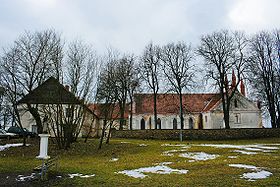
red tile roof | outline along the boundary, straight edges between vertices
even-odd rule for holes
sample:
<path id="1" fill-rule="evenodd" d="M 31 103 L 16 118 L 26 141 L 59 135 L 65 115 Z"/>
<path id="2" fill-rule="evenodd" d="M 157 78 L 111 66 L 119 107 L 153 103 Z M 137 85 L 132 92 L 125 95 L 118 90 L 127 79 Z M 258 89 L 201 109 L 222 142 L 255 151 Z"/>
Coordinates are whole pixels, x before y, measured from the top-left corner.
<path id="1" fill-rule="evenodd" d="M 205 93 L 201 94 L 183 94 L 183 109 L 185 113 L 194 113 L 210 111 L 220 99 L 220 98 L 219 94 L 211 93 Z M 177 94 L 158 94 L 157 99 L 157 110 L 158 114 L 178 114 L 179 112 L 180 105 L 179 104 L 179 95 Z M 153 113 L 153 94 L 135 94 L 135 114 Z"/>
<path id="2" fill-rule="evenodd" d="M 89 104 L 88 107 L 91 111 L 93 111 L 98 117 L 103 119 L 105 116 L 105 112 L 107 112 L 110 108 L 111 110 L 113 106 L 114 108 L 113 113 L 112 115 L 113 119 L 119 119 L 120 117 L 120 109 L 118 104 L 115 104 L 115 106 L 110 104 L 95 103 L 93 104 Z M 129 114 L 128 105 L 127 106 L 125 112 L 124 116 L 127 120 Z"/>

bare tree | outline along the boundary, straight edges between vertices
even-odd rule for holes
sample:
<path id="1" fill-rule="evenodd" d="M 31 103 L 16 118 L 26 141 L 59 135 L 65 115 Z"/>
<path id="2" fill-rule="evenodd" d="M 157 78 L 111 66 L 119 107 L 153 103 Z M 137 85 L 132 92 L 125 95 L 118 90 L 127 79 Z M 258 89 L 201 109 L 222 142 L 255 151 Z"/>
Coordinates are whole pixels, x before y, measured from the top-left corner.
<path id="1" fill-rule="evenodd" d="M 184 127 L 183 106 L 182 93 L 185 89 L 190 88 L 190 86 L 192 86 L 194 74 L 194 67 L 191 63 L 193 56 L 191 48 L 191 46 L 186 44 L 182 42 L 180 42 L 176 44 L 175 43 L 171 43 L 166 45 L 161 48 L 161 53 L 160 57 L 163 63 L 163 71 L 170 85 L 171 90 L 175 92 L 179 95 L 180 107 L 180 123 L 181 127 L 180 139 L 182 142 L 182 130 Z"/>
<path id="2" fill-rule="evenodd" d="M 130 103 L 130 117 L 129 121 L 130 129 L 131 130 L 133 129 L 132 125 L 133 119 L 133 104 L 134 100 L 133 97 L 136 90 L 140 88 L 140 80 L 137 75 L 136 70 L 132 75 L 129 87 L 128 92 Z"/>
<path id="3" fill-rule="evenodd" d="M 160 72 L 161 74 L 160 67 L 160 48 L 157 46 L 155 46 L 151 43 L 146 46 L 142 55 L 140 58 L 140 67 L 141 77 L 152 91 L 153 95 L 154 119 L 155 129 L 157 129 L 157 95 L 159 90 Z"/>
<path id="4" fill-rule="evenodd" d="M 247 42 L 246 38 L 243 33 L 237 32 L 232 33 L 226 30 L 221 31 L 217 32 L 207 35 L 201 37 L 201 41 L 200 45 L 197 50 L 197 53 L 204 58 L 205 62 L 206 79 L 211 78 L 215 83 L 219 90 L 220 96 L 222 100 L 222 104 L 223 112 L 224 116 L 225 128 L 230 128 L 229 121 L 230 116 L 229 113 L 231 101 L 237 90 L 238 85 L 241 81 L 241 76 L 245 70 L 245 66 L 246 60 L 244 54 L 246 48 Z M 229 85 L 230 83 L 228 81 L 227 76 L 230 75 L 233 70 L 235 70 L 237 75 L 237 82 L 233 82 L 231 88 Z"/>
<path id="5" fill-rule="evenodd" d="M 124 55 L 123 57 L 117 60 L 115 65 L 116 81 L 115 83 L 117 91 L 117 99 L 120 111 L 120 125 L 119 130 L 123 130 L 123 128 L 126 122 L 125 119 L 125 113 L 127 106 L 128 93 L 132 84 L 134 84 L 132 79 L 133 75 L 134 72 L 135 74 L 134 67 L 135 58 L 134 56 Z"/>
<path id="6" fill-rule="evenodd" d="M 115 63 L 116 63 L 115 59 L 110 59 L 114 57 L 109 55 L 107 60 L 109 60 L 106 65 L 101 72 L 99 76 L 97 90 L 97 95 L 96 97 L 98 102 L 102 102 L 103 103 L 99 105 L 100 109 L 100 117 L 103 119 L 101 133 L 98 150 L 102 148 L 103 140 L 104 140 L 106 131 L 109 130 L 109 133 L 107 139 L 109 143 L 109 141 L 111 128 L 113 123 L 113 114 L 116 106 L 118 89 L 117 88 L 115 83 L 117 74 L 116 73 L 116 67 Z"/>
<path id="7" fill-rule="evenodd" d="M 250 70 L 249 75 L 250 81 L 253 87 L 257 92 L 257 96 L 263 103 L 263 105 L 267 110 L 269 112 L 272 128 L 280 127 L 280 65 L 280 38 L 279 29 L 274 32 L 269 32 L 263 31 L 253 36 L 250 42 L 250 49 L 249 68 Z"/>
<path id="8" fill-rule="evenodd" d="M 51 76 L 60 77 L 58 68 L 61 68 L 62 52 L 62 43 L 59 35 L 55 31 L 51 30 L 46 30 L 46 31 L 31 33 L 27 32 L 17 40 L 15 42 L 14 46 L 4 52 L 2 59 L 2 63 L 1 65 L 5 75 L 1 76 L 5 83 L 5 88 L 9 93 L 11 102 L 15 113 L 17 113 L 16 108 L 16 101 L 22 96 L 31 92 L 35 88 L 42 83 Z M 38 111 L 38 105 L 34 105 L 28 104 L 26 109 L 31 113 L 35 120 L 38 128 L 38 133 L 41 133 L 43 128 L 42 125 L 42 120 Z M 20 121 L 21 120 L 17 119 L 19 125 Z"/>
<path id="9" fill-rule="evenodd" d="M 66 69 L 64 73 L 66 83 L 71 87 L 71 92 L 78 96 L 82 99 L 89 101 L 93 101 L 96 94 L 96 88 L 98 75 L 100 71 L 101 64 L 100 59 L 93 48 L 89 45 L 81 41 L 75 41 L 70 44 L 68 50 L 66 54 L 65 65 Z"/>
<path id="10" fill-rule="evenodd" d="M 63 103 L 59 104 L 50 104 L 43 106 L 41 112 L 45 117 L 45 122 L 48 123 L 49 131 L 54 135 L 57 144 L 60 149 L 68 149 L 72 143 L 76 141 L 81 131 L 85 126 L 85 124 L 92 126 L 94 121 L 91 115 L 91 111 L 87 107 L 87 103 L 84 102 L 88 101 L 94 98 L 94 94 L 96 87 L 97 82 L 97 78 L 99 71 L 99 59 L 92 47 L 86 44 L 81 41 L 76 41 L 69 44 L 69 47 L 66 53 L 66 56 L 63 62 L 64 69 L 63 74 L 65 82 L 68 84 L 65 88 L 76 96 L 80 103 L 67 104 Z"/>
<path id="11" fill-rule="evenodd" d="M 84 104 L 86 104 L 85 102 L 93 101 L 96 94 L 97 79 L 100 71 L 100 65 L 101 67 L 100 59 L 93 48 L 89 45 L 81 41 L 75 41 L 69 44 L 69 48 L 66 54 L 65 65 L 66 69 L 64 72 L 65 79 L 70 87 L 73 94 L 79 97 Z M 73 141 L 76 141 L 78 136 L 79 135 L 84 123 L 85 117 L 84 108 L 79 108 L 80 110 L 77 117 L 83 120 L 77 126 L 73 125 L 71 126 L 75 128 L 73 128 L 71 133 L 73 137 Z M 68 107 L 74 111 L 75 105 Z"/>

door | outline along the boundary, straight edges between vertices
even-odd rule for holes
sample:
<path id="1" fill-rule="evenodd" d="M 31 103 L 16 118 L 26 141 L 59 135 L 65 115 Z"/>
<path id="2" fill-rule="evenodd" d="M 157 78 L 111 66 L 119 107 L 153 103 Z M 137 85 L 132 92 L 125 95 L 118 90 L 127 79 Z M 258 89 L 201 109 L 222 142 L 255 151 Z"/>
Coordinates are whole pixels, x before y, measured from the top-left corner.
<path id="1" fill-rule="evenodd" d="M 141 122 L 141 130 L 145 130 L 145 121 L 142 117 Z"/>

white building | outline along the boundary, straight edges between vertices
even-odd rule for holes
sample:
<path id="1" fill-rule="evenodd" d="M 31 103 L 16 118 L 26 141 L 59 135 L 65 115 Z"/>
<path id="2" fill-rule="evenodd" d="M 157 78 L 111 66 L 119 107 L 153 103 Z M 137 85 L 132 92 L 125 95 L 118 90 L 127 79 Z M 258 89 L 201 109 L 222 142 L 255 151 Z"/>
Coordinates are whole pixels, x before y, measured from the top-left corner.
<path id="1" fill-rule="evenodd" d="M 225 128 L 224 124 L 221 98 L 219 94 L 207 94 L 183 94 L 183 103 L 184 123 L 183 129 L 216 129 Z M 262 128 L 262 123 L 261 112 L 257 104 L 249 100 L 245 97 L 245 93 L 241 94 L 238 90 L 232 99 L 230 111 L 230 128 Z M 176 94 L 159 94 L 157 98 L 157 129 L 180 129 L 179 102 L 179 96 Z M 133 117 L 132 130 L 140 129 L 155 129 L 153 106 L 153 94 L 136 94 L 134 102 Z"/>

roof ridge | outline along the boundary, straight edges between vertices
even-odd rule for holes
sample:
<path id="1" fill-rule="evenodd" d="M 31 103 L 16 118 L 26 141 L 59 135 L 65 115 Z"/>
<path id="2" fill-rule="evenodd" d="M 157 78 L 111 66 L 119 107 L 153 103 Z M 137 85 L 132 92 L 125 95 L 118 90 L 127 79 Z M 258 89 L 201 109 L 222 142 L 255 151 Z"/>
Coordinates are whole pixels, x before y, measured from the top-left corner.
<path id="1" fill-rule="evenodd" d="M 217 95 L 220 93 L 211 93 L 207 92 L 209 93 L 181 93 L 184 95 Z M 178 95 L 180 94 L 174 93 L 159 93 L 156 95 Z M 136 93 L 133 95 L 153 95 L 153 93 Z"/>

